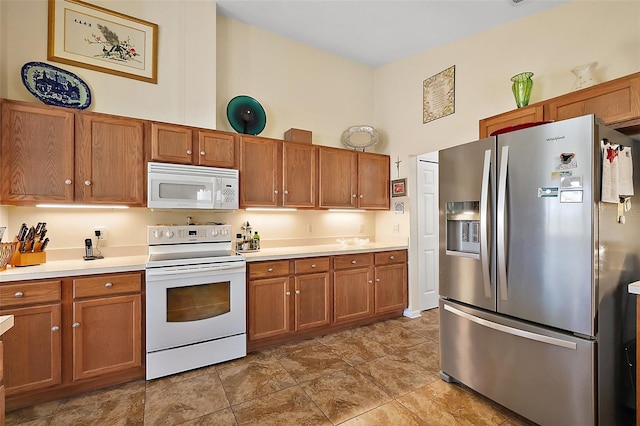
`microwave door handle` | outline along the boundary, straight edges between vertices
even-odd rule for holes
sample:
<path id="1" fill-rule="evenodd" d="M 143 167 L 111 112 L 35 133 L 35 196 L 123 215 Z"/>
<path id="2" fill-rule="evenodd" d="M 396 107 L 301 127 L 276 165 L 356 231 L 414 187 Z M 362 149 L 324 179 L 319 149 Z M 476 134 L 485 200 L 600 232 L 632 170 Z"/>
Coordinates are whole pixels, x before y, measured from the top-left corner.
<path id="1" fill-rule="evenodd" d="M 488 249 L 489 245 L 488 236 L 488 221 L 491 216 L 487 212 L 489 193 L 491 162 L 491 156 L 492 150 L 485 150 L 482 178 L 480 204 L 480 257 L 482 269 L 483 282 L 485 294 L 485 297 L 490 298 L 491 294 L 490 272 L 489 268 L 490 262 Z"/>
<path id="2" fill-rule="evenodd" d="M 508 146 L 502 146 L 498 185 L 497 210 L 497 258 L 499 274 L 499 278 L 500 298 L 506 302 L 508 299 L 508 292 L 506 254 L 506 221 L 507 217 L 506 206 L 506 193 L 508 170 Z"/>

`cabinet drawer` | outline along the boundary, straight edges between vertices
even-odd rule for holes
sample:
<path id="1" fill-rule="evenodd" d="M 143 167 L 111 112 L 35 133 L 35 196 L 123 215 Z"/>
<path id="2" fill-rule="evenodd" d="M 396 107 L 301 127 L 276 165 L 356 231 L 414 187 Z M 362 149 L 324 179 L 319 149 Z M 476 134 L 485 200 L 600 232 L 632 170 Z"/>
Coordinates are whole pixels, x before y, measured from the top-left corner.
<path id="1" fill-rule="evenodd" d="M 375 265 L 382 265 L 396 263 L 404 263 L 407 259 L 407 255 L 405 250 L 395 250 L 397 251 L 392 251 L 375 253 Z"/>
<path id="2" fill-rule="evenodd" d="M 0 286 L 0 306 L 3 308 L 26 305 L 37 303 L 55 302 L 60 301 L 61 295 L 61 281 L 45 281 L 36 283 L 30 282 Z"/>
<path id="3" fill-rule="evenodd" d="M 300 274 L 320 272 L 325 272 L 329 270 L 330 262 L 330 257 L 320 257 L 322 258 L 317 258 L 301 259 L 295 260 L 295 273 Z"/>
<path id="4" fill-rule="evenodd" d="M 289 263 L 288 259 L 283 261 L 280 261 L 252 263 L 249 264 L 249 279 L 260 278 L 273 277 L 280 276 L 284 276 L 289 274 Z"/>
<path id="5" fill-rule="evenodd" d="M 100 296 L 108 296 L 117 294 L 132 293 L 139 293 L 141 290 L 141 278 L 140 274 L 128 274 L 124 275 L 102 275 L 94 277 L 77 279 L 73 280 L 73 298 L 82 298 Z"/>
<path id="6" fill-rule="evenodd" d="M 369 266 L 373 264 L 373 253 L 363 253 L 359 254 L 334 256 L 334 269 L 338 270 L 364 266 Z"/>

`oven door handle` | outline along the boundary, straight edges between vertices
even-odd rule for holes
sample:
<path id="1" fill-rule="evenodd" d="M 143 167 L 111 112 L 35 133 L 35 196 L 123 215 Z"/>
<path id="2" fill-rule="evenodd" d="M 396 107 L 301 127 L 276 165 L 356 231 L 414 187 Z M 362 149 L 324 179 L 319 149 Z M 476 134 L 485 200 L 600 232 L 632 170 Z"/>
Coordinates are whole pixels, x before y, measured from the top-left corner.
<path id="1" fill-rule="evenodd" d="M 171 276 L 198 273 L 215 273 L 219 272 L 232 273 L 238 273 L 236 272 L 245 273 L 246 271 L 246 263 L 242 262 L 240 265 L 236 264 L 231 264 L 213 265 L 209 264 L 199 265 L 191 265 L 179 266 L 150 268 L 146 268 L 146 277 L 164 278 Z"/>

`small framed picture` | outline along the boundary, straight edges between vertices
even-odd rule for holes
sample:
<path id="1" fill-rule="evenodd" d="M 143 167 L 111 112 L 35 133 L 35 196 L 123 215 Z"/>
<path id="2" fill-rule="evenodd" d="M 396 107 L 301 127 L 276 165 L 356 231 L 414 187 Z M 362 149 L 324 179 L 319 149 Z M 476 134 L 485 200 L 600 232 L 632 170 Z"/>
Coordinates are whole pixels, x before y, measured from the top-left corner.
<path id="1" fill-rule="evenodd" d="M 397 197 L 406 196 L 406 178 L 401 178 L 403 179 L 399 179 L 393 180 L 391 181 L 392 191 L 392 197 Z"/>

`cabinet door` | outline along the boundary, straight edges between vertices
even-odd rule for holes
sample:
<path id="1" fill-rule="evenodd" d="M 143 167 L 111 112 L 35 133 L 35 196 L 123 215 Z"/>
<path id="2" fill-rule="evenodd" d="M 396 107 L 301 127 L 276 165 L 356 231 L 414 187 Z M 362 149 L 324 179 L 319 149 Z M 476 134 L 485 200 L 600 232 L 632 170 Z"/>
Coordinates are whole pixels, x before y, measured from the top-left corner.
<path id="1" fill-rule="evenodd" d="M 317 164 L 316 156 L 317 148 L 310 144 L 283 142 L 283 206 L 288 207 L 315 207 L 317 204 L 316 200 Z"/>
<path id="2" fill-rule="evenodd" d="M 198 133 L 198 157 L 197 165 L 226 168 L 236 168 L 236 139 L 234 135 L 219 132 L 200 130 Z"/>
<path id="3" fill-rule="evenodd" d="M 319 147 L 318 153 L 319 157 L 319 207 L 324 208 L 354 208 L 357 204 L 357 152 L 342 149 L 326 147 Z"/>
<path id="4" fill-rule="evenodd" d="M 300 275 L 295 277 L 295 327 L 296 331 L 300 331 L 316 327 L 330 324 L 331 289 L 330 284 L 330 277 L 329 273 L 312 274 Z"/>
<path id="5" fill-rule="evenodd" d="M 334 272 L 334 321 L 337 323 L 349 321 L 367 317 L 372 315 L 374 307 L 373 300 L 374 295 L 373 291 L 372 268 L 370 267 L 343 270 Z"/>
<path id="6" fill-rule="evenodd" d="M 376 314 L 403 309 L 407 307 L 407 273 L 406 264 L 392 264 L 394 265 L 376 266 L 375 271 L 375 293 L 374 297 Z"/>
<path id="7" fill-rule="evenodd" d="M 562 120 L 589 114 L 594 114 L 608 124 L 628 120 L 640 116 L 640 76 L 636 75 L 632 77 L 627 77 L 604 83 L 574 92 L 551 100 L 548 106 L 548 118 L 552 120 Z"/>
<path id="8" fill-rule="evenodd" d="M 93 299 L 73 302 L 73 379 L 78 380 L 141 366 L 141 347 L 142 341 L 141 326 L 141 295 L 135 295 Z"/>
<path id="9" fill-rule="evenodd" d="M 249 299 L 248 303 L 249 309 L 248 318 L 249 316 L 248 340 L 255 340 L 287 334 L 290 330 L 290 305 L 291 295 L 289 289 L 289 277 L 274 278 L 249 281 Z"/>
<path id="10" fill-rule="evenodd" d="M 51 304 L 26 308 L 22 308 L 0 311 L 0 315 L 14 315 L 14 326 L 3 335 L 4 350 L 4 382 L 7 396 L 52 386 L 61 383 L 61 304 Z"/>
<path id="11" fill-rule="evenodd" d="M 390 157 L 386 155 L 367 153 L 358 153 L 358 207 L 367 209 L 388 210 L 390 206 L 390 182 L 389 178 L 390 174 Z"/>
<path id="12" fill-rule="evenodd" d="M 158 123 L 151 123 L 151 160 L 156 161 L 163 161 L 182 164 L 192 164 L 193 152 L 192 141 L 193 133 L 191 129 L 186 127 L 168 124 Z"/>
<path id="13" fill-rule="evenodd" d="M 491 117 L 480 120 L 479 125 L 479 134 L 481 139 L 488 137 L 492 133 L 497 130 L 516 125 L 525 123 L 542 121 L 544 118 L 544 108 L 542 104 L 534 104 Z"/>
<path id="14" fill-rule="evenodd" d="M 2 146 L 1 150 L 2 164 L 2 200 L 14 204 L 37 201 L 72 202 L 74 197 L 74 113 L 68 110 L 31 104 L 16 103 L 9 101 L 2 101 Z"/>
<path id="15" fill-rule="evenodd" d="M 271 139 L 242 136 L 240 143 L 240 208 L 249 207 L 273 207 L 280 206 L 281 178 L 281 159 L 282 141 Z"/>
<path id="16" fill-rule="evenodd" d="M 76 199 L 84 202 L 118 204 L 124 204 L 134 206 L 144 206 L 144 187 L 145 177 L 143 151 L 144 146 L 143 131 L 143 122 L 139 120 L 96 114 L 83 114 L 80 119 L 76 144 Z"/>

